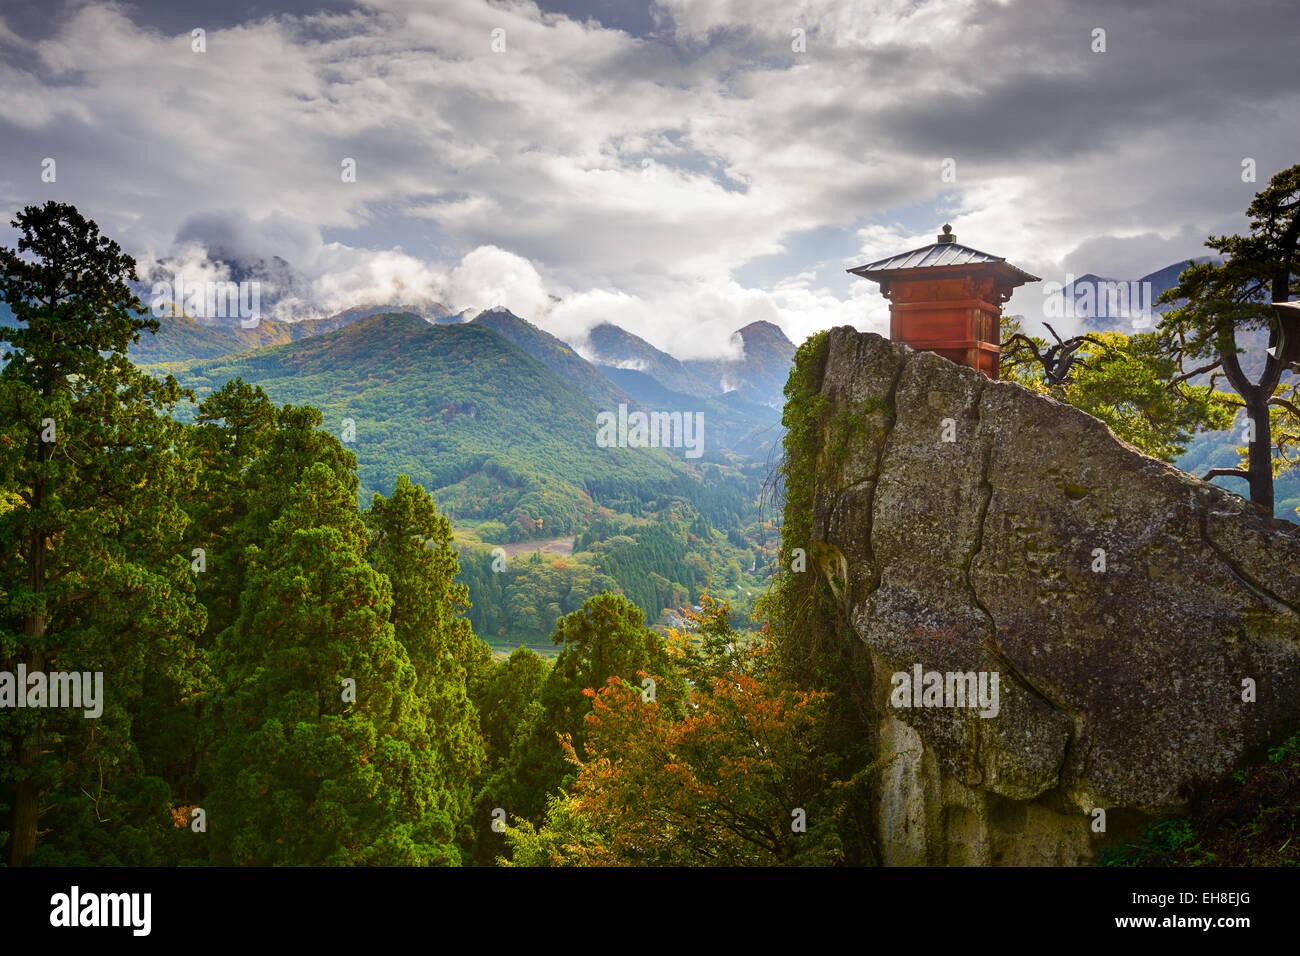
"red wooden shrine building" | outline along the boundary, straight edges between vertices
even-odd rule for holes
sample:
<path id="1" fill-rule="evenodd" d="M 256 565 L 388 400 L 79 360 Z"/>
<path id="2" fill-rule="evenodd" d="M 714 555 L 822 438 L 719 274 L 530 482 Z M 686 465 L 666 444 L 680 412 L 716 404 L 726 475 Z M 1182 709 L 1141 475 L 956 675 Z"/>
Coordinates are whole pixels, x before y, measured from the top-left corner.
<path id="1" fill-rule="evenodd" d="M 1040 279 L 999 258 L 957 243 L 949 225 L 945 225 L 936 243 L 846 271 L 880 283 L 882 294 L 890 300 L 890 338 L 918 349 L 936 352 L 956 363 L 978 369 L 990 378 L 998 378 L 1000 351 L 1000 320 L 1002 307 L 1017 286 Z"/>

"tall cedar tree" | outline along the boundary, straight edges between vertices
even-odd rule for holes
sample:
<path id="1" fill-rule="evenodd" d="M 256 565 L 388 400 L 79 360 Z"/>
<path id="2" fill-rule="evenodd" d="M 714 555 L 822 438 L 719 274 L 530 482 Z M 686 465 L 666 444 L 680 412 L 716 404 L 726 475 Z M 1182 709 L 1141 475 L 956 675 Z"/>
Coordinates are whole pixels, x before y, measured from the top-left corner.
<path id="1" fill-rule="evenodd" d="M 288 493 L 281 515 L 271 523 L 265 547 L 250 546 L 245 555 L 249 568 L 239 618 L 218 640 L 218 663 L 225 683 L 222 731 L 210 825 L 221 861 L 240 864 L 415 865 L 459 862 L 435 749 L 437 729 L 418 687 L 418 676 L 389 621 L 393 597 L 388 579 L 366 562 L 367 538 L 353 492 L 325 463 L 316 463 Z M 348 681 L 355 681 L 355 700 L 348 700 Z"/>
<path id="2" fill-rule="evenodd" d="M 1277 174 L 1247 208 L 1252 232 L 1246 236 L 1211 236 L 1204 244 L 1226 257 L 1226 262 L 1193 264 L 1180 275 L 1178 285 L 1161 294 L 1159 302 L 1187 301 L 1166 313 L 1159 326 L 1175 355 L 1208 362 L 1184 373 L 1185 377 L 1221 371 L 1240 398 L 1253 429 L 1243 468 L 1211 470 L 1204 478 L 1227 476 L 1247 479 L 1251 501 L 1272 515 L 1274 507 L 1274 445 L 1270 407 L 1282 406 L 1300 420 L 1300 409 L 1277 396 L 1282 374 L 1287 370 L 1300 371 L 1300 319 L 1271 305 L 1300 297 L 1300 168 L 1299 164 Z M 1254 329 L 1268 329 L 1269 343 L 1258 379 L 1252 382 L 1243 366 L 1234 333 Z"/>
<path id="3" fill-rule="evenodd" d="M 187 505 L 192 521 L 189 534 L 193 547 L 204 550 L 206 569 L 199 577 L 198 594 L 208 612 L 208 628 L 204 644 L 209 645 L 238 616 L 243 568 L 240 556 L 244 547 L 263 537 L 268 527 L 248 528 L 249 497 L 258 491 L 245 486 L 245 477 L 251 465 L 269 452 L 282 416 L 259 386 L 250 386 L 237 377 L 199 403 L 189 437 L 201 467 L 198 486 Z M 240 533 L 255 532 L 255 540 L 242 540 Z"/>
<path id="4" fill-rule="evenodd" d="M 193 467 L 184 454 L 183 428 L 167 415 L 183 394 L 173 377 L 161 382 L 138 372 L 125 357 L 128 345 L 156 327 L 126 283 L 136 279 L 134 261 L 71 206 L 54 202 L 25 208 L 11 224 L 21 232 L 16 250 L 0 248 L 0 293 L 15 315 L 17 328 L 0 330 L 7 364 L 0 373 L 0 484 L 13 506 L 0 517 L 0 670 L 103 672 L 104 713 L 96 720 L 75 709 L 0 709 L 0 785 L 12 806 L 11 863 L 35 862 L 42 815 L 55 837 L 120 862 L 154 862 L 145 846 L 114 842 L 114 834 L 145 834 L 150 825 L 125 803 L 149 789 L 152 819 L 168 826 L 166 787 L 147 786 L 131 734 L 146 671 L 179 700 L 199 690 L 203 675 L 191 638 L 203 627 L 203 613 L 194 600 L 189 560 L 181 548 L 186 519 L 178 504 L 193 484 Z M 96 832 L 71 832 L 66 822 L 76 821 Z"/>
<path id="5" fill-rule="evenodd" d="M 551 665 L 530 648 L 521 646 L 516 648 L 505 661 L 491 666 L 472 690 L 479 712 L 485 750 L 490 770 L 496 770 L 504 765 L 515 742 L 522 732 L 530 728 L 530 708 L 538 705 L 542 686 Z"/>
<path id="6" fill-rule="evenodd" d="M 267 453 L 276 430 L 278 413 L 262 390 L 235 379 L 205 398 L 198 406 L 194 422 L 186 434 L 199 469 L 197 484 L 183 502 L 190 519 L 183 551 L 192 557 L 197 596 L 207 613 L 207 627 L 198 641 L 206 656 L 220 633 L 235 622 L 245 575 L 241 552 L 246 543 L 236 535 L 248 513 L 249 492 L 243 480 L 251 463 Z M 182 806 L 201 806 L 209 789 L 216 703 L 209 695 L 194 695 L 182 703 L 157 692 L 147 694 L 140 745 L 149 763 L 170 782 L 176 799 Z M 257 534 L 264 541 L 265 526 Z"/>
<path id="7" fill-rule="evenodd" d="M 202 646 L 212 649 L 220 635 L 236 623 L 247 584 L 248 567 L 244 557 L 247 547 L 265 544 L 272 524 L 309 468 L 322 463 L 353 497 L 357 490 L 356 459 L 336 438 L 321 429 L 322 415 L 316 408 L 288 406 L 276 410 L 262 390 L 236 379 L 203 400 L 190 433 L 201 467 L 199 486 L 188 502 L 193 522 L 188 545 L 205 548 L 207 561 L 198 592 L 208 610 L 209 622 Z M 172 714 L 171 723 L 178 729 L 165 737 L 173 755 L 183 755 L 184 765 L 175 779 L 187 802 L 201 803 L 215 786 L 214 749 L 221 731 L 212 703 L 200 699 L 192 712 Z M 179 732 L 188 719 L 194 728 L 186 748 Z"/>
<path id="8" fill-rule="evenodd" d="M 474 635 L 462 614 L 470 605 L 466 587 L 454 581 L 460 570 L 449 522 L 437 513 L 434 503 L 426 490 L 401 474 L 390 499 L 377 494 L 364 516 L 370 536 L 369 556 L 374 569 L 388 578 L 393 592 L 392 622 L 396 637 L 417 672 L 417 691 L 427 705 L 436 732 L 434 745 L 438 788 L 445 802 L 441 809 L 454 821 L 467 819 L 472 803 L 472 784 L 485 761 L 478 714 L 467 693 L 467 676 L 490 665 L 490 651 Z"/>

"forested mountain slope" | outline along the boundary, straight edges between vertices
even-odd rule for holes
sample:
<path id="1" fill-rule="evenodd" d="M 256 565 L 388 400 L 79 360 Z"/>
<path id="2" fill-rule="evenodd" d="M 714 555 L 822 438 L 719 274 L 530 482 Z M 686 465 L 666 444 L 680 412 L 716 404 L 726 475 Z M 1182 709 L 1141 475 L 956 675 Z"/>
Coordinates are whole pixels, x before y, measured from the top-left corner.
<path id="1" fill-rule="evenodd" d="M 389 491 L 400 473 L 432 490 L 449 515 L 457 519 L 490 518 L 532 528 L 533 536 L 573 532 L 595 499 L 654 498 L 675 476 L 668 454 L 656 449 L 600 448 L 595 444 L 597 408 L 580 390 L 483 324 L 432 325 L 417 316 L 382 314 L 364 318 L 343 329 L 269 349 L 166 367 L 201 397 L 236 376 L 264 388 L 276 403 L 311 404 L 323 409 L 327 429 L 347 439 L 347 419 L 355 426 L 347 446 L 357 454 L 364 501 L 377 491 Z"/>

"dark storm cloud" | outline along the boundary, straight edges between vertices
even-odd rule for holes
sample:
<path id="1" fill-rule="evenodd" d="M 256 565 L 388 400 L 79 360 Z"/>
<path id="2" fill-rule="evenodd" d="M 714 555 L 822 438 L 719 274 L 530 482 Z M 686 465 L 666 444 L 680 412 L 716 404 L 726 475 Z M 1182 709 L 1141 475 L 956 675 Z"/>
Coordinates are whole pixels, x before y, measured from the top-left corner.
<path id="1" fill-rule="evenodd" d="M 1280 120 L 1273 104 L 1300 89 L 1296 68 L 1296 10 L 1293 4 L 1264 3 L 1252 14 L 1244 15 L 1243 4 L 1164 2 L 1106 5 L 1084 11 L 1055 5 L 1021 5 L 985 15 L 979 27 L 984 35 L 957 60 L 933 62 L 928 72 L 950 87 L 904 95 L 875 114 L 875 129 L 911 150 L 984 160 L 1039 159 L 1111 149 L 1124 138 L 1183 121 L 1212 123 L 1226 114 L 1264 124 Z M 1106 52 L 1091 52 L 1093 28 L 1105 29 Z M 1283 6 L 1290 6 L 1290 25 L 1282 21 Z M 926 70 L 911 74 L 925 82 Z"/>
<path id="2" fill-rule="evenodd" d="M 183 3 L 172 0 L 133 0 L 126 6 L 137 26 L 171 35 L 187 33 L 193 28 L 224 29 L 247 23 L 287 15 L 303 16 L 323 12 L 341 12 L 358 9 L 363 5 L 349 0 L 278 0 L 274 3 L 248 2 L 244 0 L 187 0 Z M 83 3 L 72 0 L 5 0 L 4 15 L 11 29 L 27 40 L 46 39 Z"/>

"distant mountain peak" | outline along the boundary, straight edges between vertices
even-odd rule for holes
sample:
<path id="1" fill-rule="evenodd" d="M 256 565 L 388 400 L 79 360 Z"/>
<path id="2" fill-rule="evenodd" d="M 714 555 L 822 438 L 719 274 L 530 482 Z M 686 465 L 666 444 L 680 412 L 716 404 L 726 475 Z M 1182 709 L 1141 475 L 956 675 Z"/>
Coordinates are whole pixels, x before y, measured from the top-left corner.
<path id="1" fill-rule="evenodd" d="M 493 307 L 477 311 L 468 321 L 475 322 L 485 322 L 494 317 L 508 319 L 535 329 L 540 328 L 504 306 L 493 306 Z"/>
<path id="2" fill-rule="evenodd" d="M 376 314 L 412 314 L 420 317 L 426 321 L 432 322 L 449 314 L 447 307 L 436 300 L 429 299 L 417 302 L 384 302 L 362 304 L 343 310 L 329 317 L 327 321 L 339 324 L 345 324 L 363 317 Z"/>
<path id="3" fill-rule="evenodd" d="M 579 388 L 594 402 L 602 406 L 629 401 L 628 396 L 569 344 L 555 337 L 545 330 L 516 315 L 504 306 L 496 306 L 478 313 L 468 324 L 493 330 Z"/>
<path id="4" fill-rule="evenodd" d="M 363 330 L 370 327 L 394 325 L 398 326 L 405 325 L 415 327 L 420 327 L 428 324 L 418 314 L 407 311 L 385 311 L 372 313 L 342 327 L 342 330 L 350 334 L 355 330 Z"/>
<path id="5" fill-rule="evenodd" d="M 737 330 L 740 335 L 744 336 L 747 334 L 769 334 L 778 336 L 789 341 L 781 327 L 776 324 L 766 320 L 756 320 Z"/>

